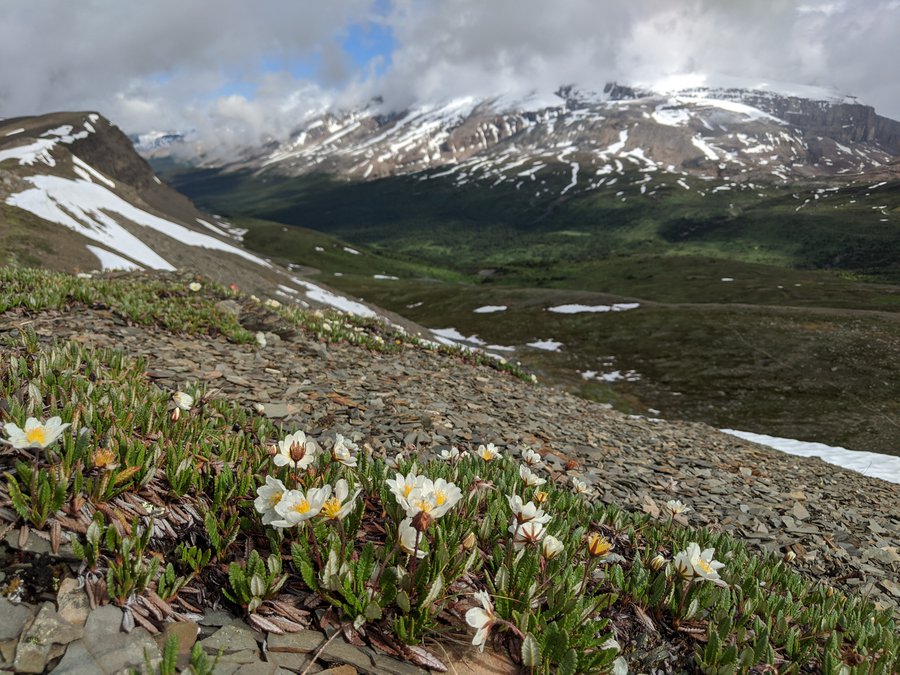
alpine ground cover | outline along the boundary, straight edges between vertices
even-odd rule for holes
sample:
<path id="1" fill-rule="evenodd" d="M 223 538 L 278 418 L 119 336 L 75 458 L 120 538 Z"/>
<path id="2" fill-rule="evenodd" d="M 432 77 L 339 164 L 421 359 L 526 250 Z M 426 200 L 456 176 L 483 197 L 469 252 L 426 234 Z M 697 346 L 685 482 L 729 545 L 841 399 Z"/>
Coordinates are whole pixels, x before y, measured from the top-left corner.
<path id="1" fill-rule="evenodd" d="M 286 428 L 193 382 L 181 392 L 160 390 L 147 382 L 145 363 L 73 344 L 46 346 L 27 333 L 5 344 L 0 373 L 5 427 L 3 517 L 15 525 L 47 530 L 57 545 L 71 537 L 82 563 L 77 571 L 95 602 L 116 602 L 137 624 L 155 626 L 219 600 L 263 630 L 275 633 L 318 622 L 340 626 L 345 634 L 388 648 L 422 665 L 440 663 L 430 647 L 440 640 L 462 640 L 507 651 L 533 672 L 599 672 L 620 667 L 656 643 L 669 643 L 683 661 L 709 671 L 731 672 L 769 663 L 786 672 L 892 672 L 897 623 L 865 602 L 793 573 L 789 560 L 752 554 L 734 538 L 681 526 L 678 516 L 688 507 L 672 501 L 658 521 L 596 502 L 590 486 L 549 469 L 532 449 L 475 445 L 431 455 L 378 456 L 359 439 Z"/>

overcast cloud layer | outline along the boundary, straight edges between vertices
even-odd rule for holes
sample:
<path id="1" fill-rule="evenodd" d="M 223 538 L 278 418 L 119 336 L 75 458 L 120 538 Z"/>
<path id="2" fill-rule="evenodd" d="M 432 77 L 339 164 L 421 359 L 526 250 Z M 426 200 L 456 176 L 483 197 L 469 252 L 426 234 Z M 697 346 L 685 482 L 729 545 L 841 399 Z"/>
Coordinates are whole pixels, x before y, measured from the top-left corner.
<path id="1" fill-rule="evenodd" d="M 900 119 L 900 82 L 894 70 L 900 56 L 900 0 L 771 0 L 767 2 L 728 0 L 327 0 L 190 0 L 81 0 L 6 0 L 0 30 L 0 116 L 28 115 L 64 109 L 97 109 L 129 132 L 190 129 L 224 146 L 283 137 L 305 117 L 333 105 L 348 106 L 380 94 L 391 107 L 461 95 L 548 89 L 571 83 L 594 88 L 608 81 L 647 81 L 678 73 L 701 72 L 833 87 L 875 107 L 880 114 Z M 345 49 L 348 32 L 352 27 L 388 30 L 393 34 L 393 52 L 359 65 Z"/>

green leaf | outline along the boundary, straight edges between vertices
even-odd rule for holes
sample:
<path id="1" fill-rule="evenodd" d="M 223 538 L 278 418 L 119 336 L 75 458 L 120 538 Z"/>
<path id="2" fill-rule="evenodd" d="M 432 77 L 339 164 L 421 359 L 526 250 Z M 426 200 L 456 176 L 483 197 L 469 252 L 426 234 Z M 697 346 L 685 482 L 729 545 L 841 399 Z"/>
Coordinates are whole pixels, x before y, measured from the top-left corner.
<path id="1" fill-rule="evenodd" d="M 536 668 L 540 662 L 540 647 L 535 637 L 529 632 L 523 641 L 521 647 L 522 664 L 526 667 L 531 668 Z"/>
<path id="2" fill-rule="evenodd" d="M 397 605 L 403 613 L 408 614 L 411 609 L 410 599 L 406 591 L 401 590 L 397 593 L 395 601 Z"/>
<path id="3" fill-rule="evenodd" d="M 162 654 L 162 659 L 159 665 L 159 671 L 161 675 L 174 675 L 177 671 L 178 641 L 177 635 L 172 634 L 165 642 Z"/>
<path id="4" fill-rule="evenodd" d="M 430 587 L 428 592 L 419 605 L 421 607 L 427 607 L 437 600 L 443 588 L 443 577 L 439 574 Z"/>
<path id="5" fill-rule="evenodd" d="M 318 585 L 315 573 L 311 565 L 304 560 L 300 560 L 299 569 L 302 578 L 304 582 L 310 590 L 318 590 Z"/>
<path id="6" fill-rule="evenodd" d="M 558 675 L 577 675 L 578 659 L 578 654 L 574 648 L 568 650 L 559 664 L 559 668 L 556 670 Z"/>

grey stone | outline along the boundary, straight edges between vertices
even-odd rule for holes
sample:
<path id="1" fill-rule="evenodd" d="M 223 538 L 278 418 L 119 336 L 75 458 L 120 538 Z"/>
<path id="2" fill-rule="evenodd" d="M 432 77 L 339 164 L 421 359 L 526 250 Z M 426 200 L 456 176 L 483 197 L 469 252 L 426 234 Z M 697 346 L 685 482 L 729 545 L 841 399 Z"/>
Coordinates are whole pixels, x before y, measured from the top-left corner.
<path id="1" fill-rule="evenodd" d="M 17 672 L 36 673 L 43 672 L 48 662 L 65 651 L 58 648 L 80 638 L 82 634 L 82 629 L 69 623 L 56 612 L 52 603 L 44 603 L 31 625 L 23 631 L 17 647 L 14 662 L 14 667 Z"/>
<path id="2" fill-rule="evenodd" d="M 140 668 L 148 658 L 152 664 L 160 660 L 160 650 L 150 634 L 143 627 L 137 627 L 128 634 L 124 633 L 117 633 L 111 636 L 108 640 L 88 647 L 104 673 L 116 673 L 127 668 Z"/>
<path id="3" fill-rule="evenodd" d="M 84 627 L 90 611 L 89 601 L 86 592 L 78 586 L 77 580 L 73 578 L 66 578 L 60 584 L 57 596 L 58 614 L 74 625 Z"/>
<path id="4" fill-rule="evenodd" d="M 309 667 L 309 673 L 319 672 L 323 669 L 317 664 L 310 665 L 312 661 L 312 655 L 303 653 L 291 652 L 278 652 L 268 651 L 266 657 L 268 661 L 290 671 L 298 673 L 302 672 Z"/>
<path id="5" fill-rule="evenodd" d="M 235 318 L 239 317 L 241 310 L 240 304 L 233 300 L 229 299 L 218 301 L 215 306 L 220 312 L 234 316 Z"/>
<path id="6" fill-rule="evenodd" d="M 95 609 L 89 614 L 84 627 L 84 638 L 89 647 L 96 642 L 101 642 L 106 639 L 111 634 L 117 633 L 121 630 L 123 615 L 123 611 L 117 607 L 112 605 L 105 605 Z"/>
<path id="7" fill-rule="evenodd" d="M 267 640 L 267 651 L 272 652 L 309 653 L 316 651 L 324 643 L 325 639 L 324 635 L 317 631 L 304 629 L 299 631 L 291 633 L 286 633 L 282 635 L 273 634 L 269 634 Z"/>
<path id="8" fill-rule="evenodd" d="M 15 604 L 11 602 L 4 597 L 0 597 L 0 641 L 18 637 L 27 623 L 33 617 L 33 611 L 31 607 L 23 604 Z"/>
<path id="9" fill-rule="evenodd" d="M 218 654 L 229 655 L 245 651 L 255 651 L 258 656 L 259 650 L 257 642 L 257 634 L 245 626 L 229 625 L 221 628 L 208 638 L 204 639 L 200 644 L 207 653 L 214 655 Z"/>
<path id="10" fill-rule="evenodd" d="M 85 645 L 83 640 L 78 640 L 69 644 L 62 659 L 52 671 L 53 675 L 95 675 L 103 671 Z"/>
<path id="11" fill-rule="evenodd" d="M 428 671 L 422 669 L 408 662 L 392 658 L 383 654 L 377 654 L 374 658 L 375 671 L 379 673 L 385 673 L 391 675 L 427 675 Z"/>
<path id="12" fill-rule="evenodd" d="M 342 640 L 334 640 L 326 646 L 322 652 L 321 658 L 330 662 L 334 662 L 347 663 L 365 671 L 371 671 L 374 665 L 374 660 L 367 652 L 361 649 L 347 643 Z"/>

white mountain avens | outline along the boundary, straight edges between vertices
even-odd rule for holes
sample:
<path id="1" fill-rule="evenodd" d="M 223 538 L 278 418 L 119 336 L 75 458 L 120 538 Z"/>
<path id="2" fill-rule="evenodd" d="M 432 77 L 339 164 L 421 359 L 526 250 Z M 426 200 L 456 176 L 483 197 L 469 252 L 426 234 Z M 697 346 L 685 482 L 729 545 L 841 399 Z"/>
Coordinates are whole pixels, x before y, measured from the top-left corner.
<path id="1" fill-rule="evenodd" d="M 332 459 L 348 467 L 353 467 L 357 466 L 357 459 L 353 453 L 358 452 L 359 449 L 357 445 L 340 434 L 336 434 L 334 444 L 331 449 Z"/>
<path id="2" fill-rule="evenodd" d="M 321 488 L 311 488 L 305 492 L 298 490 L 290 490 L 286 492 L 275 506 L 275 510 L 281 518 L 270 523 L 275 527 L 286 528 L 292 527 L 312 518 L 319 514 L 331 494 L 331 486 L 327 485 Z"/>
<path id="3" fill-rule="evenodd" d="M 44 422 L 30 416 L 26 421 L 24 429 L 13 423 L 3 425 L 8 438 L 5 442 L 17 449 L 40 448 L 46 448 L 55 442 L 71 423 L 62 423 L 60 416 L 55 416 Z"/>
<path id="4" fill-rule="evenodd" d="M 541 478 L 536 474 L 526 465 L 519 465 L 519 474 L 526 487 L 536 487 L 546 483 L 546 479 Z"/>
<path id="5" fill-rule="evenodd" d="M 398 527 L 398 545 L 403 552 L 409 555 L 415 554 L 417 558 L 425 558 L 426 552 L 422 550 L 420 546 L 416 546 L 417 539 L 421 537 L 420 533 L 412 526 L 412 518 L 409 517 L 402 520 Z"/>
<path id="6" fill-rule="evenodd" d="M 473 595 L 480 603 L 482 607 L 473 607 L 467 611 L 465 616 L 467 624 L 476 629 L 476 633 L 472 641 L 473 646 L 477 646 L 483 651 L 489 633 L 496 620 L 494 612 L 494 608 L 490 597 L 486 591 L 478 591 Z"/>
<path id="7" fill-rule="evenodd" d="M 498 451 L 493 443 L 489 443 L 486 445 L 479 445 L 478 450 L 478 454 L 484 461 L 488 462 L 493 461 L 502 457 L 502 455 L 499 450 Z"/>
<path id="8" fill-rule="evenodd" d="M 271 524 L 273 521 L 281 519 L 281 515 L 276 512 L 275 508 L 287 491 L 282 481 L 271 476 L 267 476 L 265 485 L 260 486 L 257 490 L 257 497 L 254 501 L 254 505 L 256 509 L 262 516 L 262 523 L 265 525 Z"/>
<path id="9" fill-rule="evenodd" d="M 314 461 L 318 452 L 318 444 L 301 430 L 287 436 L 282 440 L 278 441 L 278 450 L 273 459 L 275 466 L 287 466 L 293 469 L 305 470 Z"/>
<path id="10" fill-rule="evenodd" d="M 323 504 L 321 511 L 322 516 L 328 520 L 342 520 L 351 512 L 355 504 L 355 500 L 361 491 L 358 487 L 351 497 L 347 480 L 342 478 L 337 481 L 332 495 Z"/>

